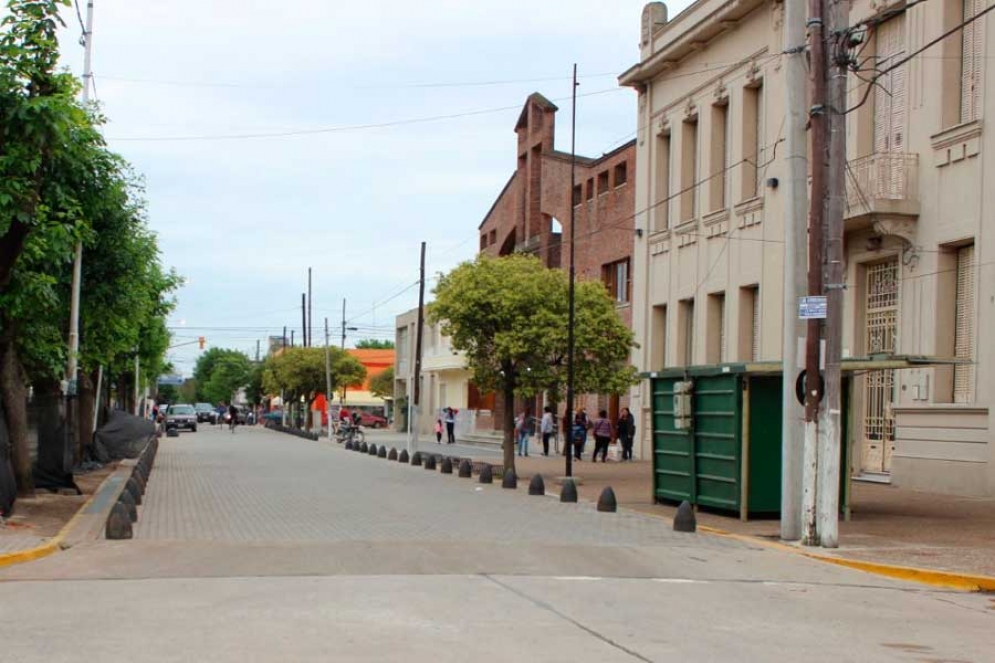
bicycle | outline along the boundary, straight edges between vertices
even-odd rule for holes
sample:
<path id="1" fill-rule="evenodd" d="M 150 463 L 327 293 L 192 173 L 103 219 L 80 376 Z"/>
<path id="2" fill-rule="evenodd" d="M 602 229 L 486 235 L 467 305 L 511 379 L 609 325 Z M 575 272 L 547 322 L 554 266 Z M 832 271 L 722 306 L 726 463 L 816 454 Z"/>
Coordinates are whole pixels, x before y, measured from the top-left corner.
<path id="1" fill-rule="evenodd" d="M 365 435 L 361 428 L 357 426 L 340 426 L 335 435 L 336 442 L 340 443 L 350 442 L 354 444 L 362 444 L 365 440 Z"/>

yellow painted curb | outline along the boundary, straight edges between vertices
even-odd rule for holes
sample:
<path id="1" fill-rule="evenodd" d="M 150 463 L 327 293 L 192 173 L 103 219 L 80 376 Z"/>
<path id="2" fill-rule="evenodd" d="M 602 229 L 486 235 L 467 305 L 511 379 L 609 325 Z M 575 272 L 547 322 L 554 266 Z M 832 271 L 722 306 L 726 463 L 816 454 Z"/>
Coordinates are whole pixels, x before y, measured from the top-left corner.
<path id="1" fill-rule="evenodd" d="M 93 494 L 86 500 L 72 517 L 60 530 L 55 536 L 45 543 L 33 548 L 12 553 L 0 554 L 0 568 L 44 558 L 62 549 L 64 540 L 87 508 L 100 492 L 105 484 L 116 473 L 116 467 L 104 480 Z"/>

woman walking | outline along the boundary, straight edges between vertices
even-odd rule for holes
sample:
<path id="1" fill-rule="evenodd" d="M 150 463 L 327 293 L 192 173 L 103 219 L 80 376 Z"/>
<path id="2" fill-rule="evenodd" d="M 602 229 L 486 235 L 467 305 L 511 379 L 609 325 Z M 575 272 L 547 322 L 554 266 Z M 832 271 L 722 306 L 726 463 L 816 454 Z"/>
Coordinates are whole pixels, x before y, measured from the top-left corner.
<path id="1" fill-rule="evenodd" d="M 544 407 L 544 413 L 540 425 L 540 430 L 542 437 L 543 453 L 544 457 L 549 455 L 549 441 L 551 436 L 554 435 L 554 417 L 552 408 L 549 406 Z"/>
<path id="2" fill-rule="evenodd" d="M 577 461 L 581 460 L 586 442 L 587 431 L 590 427 L 590 422 L 583 407 L 578 407 L 575 414 L 572 429 L 574 456 Z"/>
<path id="3" fill-rule="evenodd" d="M 618 440 L 622 447 L 622 461 L 631 461 L 635 432 L 635 420 L 628 407 L 621 410 L 616 426 L 616 432 Z"/>
<path id="4" fill-rule="evenodd" d="M 606 464 L 607 460 L 608 448 L 612 438 L 612 425 L 608 417 L 607 411 L 603 409 L 599 411 L 599 418 L 594 422 L 593 431 L 595 439 L 595 449 L 593 455 L 592 462 L 597 462 L 598 453 L 601 453 L 602 462 Z"/>
<path id="5" fill-rule="evenodd" d="M 456 419 L 456 411 L 450 407 L 445 408 L 445 422 L 447 434 L 447 444 L 455 444 L 456 440 L 454 431 Z"/>
<path id="6" fill-rule="evenodd" d="M 528 457 L 529 438 L 534 434 L 534 421 L 529 408 L 527 406 L 518 417 L 516 423 L 516 431 L 518 439 L 518 456 Z"/>

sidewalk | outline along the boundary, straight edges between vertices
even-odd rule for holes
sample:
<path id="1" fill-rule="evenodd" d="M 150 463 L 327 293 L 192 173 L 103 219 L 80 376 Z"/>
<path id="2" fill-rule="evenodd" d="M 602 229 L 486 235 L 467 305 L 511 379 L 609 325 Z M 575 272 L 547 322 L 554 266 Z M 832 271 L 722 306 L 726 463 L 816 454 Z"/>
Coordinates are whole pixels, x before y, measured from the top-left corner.
<path id="1" fill-rule="evenodd" d="M 851 521 L 840 521 L 840 548 L 834 551 L 817 549 L 821 553 L 854 560 L 995 577 L 995 499 L 969 498 L 921 493 L 889 485 L 855 482 L 853 484 Z M 673 518 L 677 506 L 655 504 L 652 497 L 652 465 L 648 462 L 595 464 L 585 460 L 574 463 L 573 472 L 580 481 L 578 492 L 581 499 L 596 501 L 605 486 L 612 486 L 620 506 L 669 519 Z M 734 534 L 751 536 L 779 541 L 779 523 L 776 518 L 741 522 L 737 516 L 699 510 L 698 524 Z M 548 491 L 559 491 L 555 480 L 564 475 L 565 465 L 563 456 L 531 456 L 527 458 L 516 457 L 516 468 L 520 480 L 528 480 L 536 472 L 543 473 Z M 495 458 L 481 455 L 474 460 L 493 462 Z"/>

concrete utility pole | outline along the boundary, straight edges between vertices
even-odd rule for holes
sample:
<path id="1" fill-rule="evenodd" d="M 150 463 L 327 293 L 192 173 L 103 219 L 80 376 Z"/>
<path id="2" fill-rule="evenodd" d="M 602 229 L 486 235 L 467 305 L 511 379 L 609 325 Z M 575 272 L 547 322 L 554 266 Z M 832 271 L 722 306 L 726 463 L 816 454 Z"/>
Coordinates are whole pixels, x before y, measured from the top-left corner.
<path id="1" fill-rule="evenodd" d="M 784 6 L 784 25 L 785 71 L 787 98 L 787 116 L 785 129 L 787 170 L 785 191 L 786 197 L 784 224 L 784 311 L 783 315 L 782 468 L 781 539 L 792 541 L 801 539 L 802 521 L 801 516 L 803 463 L 804 409 L 796 398 L 795 384 L 799 371 L 798 351 L 805 332 L 805 325 L 798 317 L 798 298 L 806 289 L 807 262 L 803 250 L 806 240 L 808 205 L 808 157 L 806 130 L 807 117 L 805 112 L 807 84 L 805 30 L 805 7 L 799 2 L 788 2 Z"/>
<path id="2" fill-rule="evenodd" d="M 329 345 L 330 339 L 328 319 L 326 316 L 325 321 L 325 362 L 326 384 L 326 405 L 325 412 L 328 424 L 328 437 L 331 442 L 333 436 L 331 414 L 330 408 L 332 392 L 331 387 L 330 358 L 330 350 Z"/>
<path id="3" fill-rule="evenodd" d="M 823 246 L 824 216 L 827 188 L 827 75 L 828 64 L 825 47 L 824 0 L 810 0 L 808 25 L 811 80 L 810 124 L 811 128 L 811 190 L 809 224 L 808 296 L 815 297 L 823 295 Z M 804 450 L 802 529 L 802 542 L 806 545 L 818 545 L 817 522 L 818 428 L 819 405 L 821 394 L 820 378 L 821 320 L 809 319 L 807 325 L 805 363 L 806 368 L 805 389 L 806 398 Z"/>
<path id="4" fill-rule="evenodd" d="M 302 338 L 302 347 L 309 347 L 308 340 L 307 310 L 306 297 L 306 293 L 302 293 L 301 298 L 302 328 L 303 333 Z"/>
<path id="5" fill-rule="evenodd" d="M 570 206 L 568 300 L 568 341 L 566 401 L 565 431 L 566 435 L 565 448 L 565 477 L 572 477 L 573 446 L 574 369 L 575 349 L 575 286 L 576 278 L 575 255 L 575 236 L 576 206 L 572 198 L 576 184 L 576 148 L 577 72 L 576 62 L 573 66 L 571 126 L 571 159 Z"/>
<path id="6" fill-rule="evenodd" d="M 818 502 L 818 532 L 821 546 L 832 548 L 838 547 L 839 488 L 840 482 L 842 325 L 844 281 L 844 215 L 846 200 L 846 115 L 849 49 L 845 35 L 849 25 L 850 0 L 830 0 L 829 23 L 830 31 L 829 86 L 830 104 L 829 183 L 826 226 L 827 293 L 826 350 L 825 371 L 826 399 L 819 418 L 819 467 L 817 488 Z"/>
<path id="7" fill-rule="evenodd" d="M 140 387 L 139 383 L 140 379 L 140 357 L 137 347 L 135 351 L 134 370 L 134 395 L 133 414 L 137 417 L 139 414 L 139 409 Z"/>
<path id="8" fill-rule="evenodd" d="M 409 398 L 409 428 L 408 449 L 409 453 L 414 453 L 418 439 L 418 418 L 420 410 L 422 352 L 423 340 L 424 310 L 426 242 L 421 242 L 419 299 L 416 334 L 416 341 L 414 361 L 413 398 Z"/>
<path id="9" fill-rule="evenodd" d="M 313 331 L 312 308 L 313 299 L 312 298 L 312 268 L 308 267 L 308 274 L 307 311 L 307 344 L 309 347 L 313 347 Z"/>

